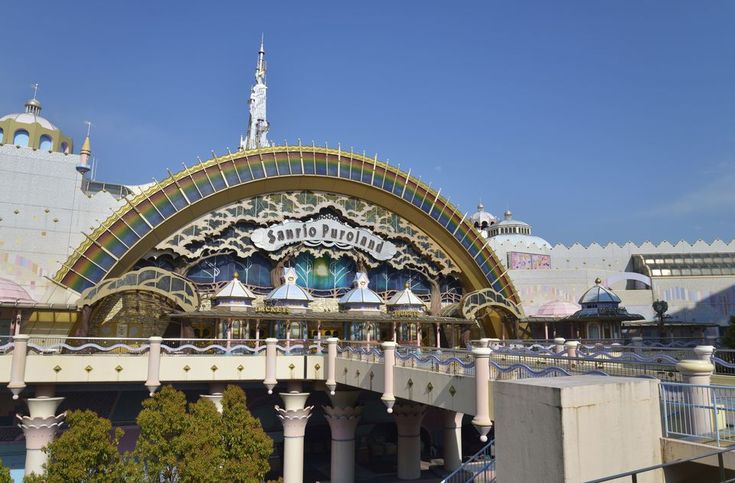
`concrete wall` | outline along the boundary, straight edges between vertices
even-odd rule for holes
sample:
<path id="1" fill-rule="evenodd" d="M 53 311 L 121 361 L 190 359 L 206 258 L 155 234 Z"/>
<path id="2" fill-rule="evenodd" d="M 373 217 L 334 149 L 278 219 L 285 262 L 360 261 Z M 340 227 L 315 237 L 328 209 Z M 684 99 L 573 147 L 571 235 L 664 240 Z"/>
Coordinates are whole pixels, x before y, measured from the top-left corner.
<path id="1" fill-rule="evenodd" d="M 494 382 L 495 432 L 498 481 L 505 483 L 540 481 L 549 482 L 580 482 L 661 463 L 661 429 L 657 380 L 598 376 L 571 376 L 513 381 L 498 381 Z M 663 473 L 658 471 L 641 475 L 639 482 L 663 482 Z"/>
<path id="2" fill-rule="evenodd" d="M 79 162 L 79 156 L 45 152 L 5 145 L 0 147 L 0 231 L 0 277 L 8 278 L 21 285 L 37 302 L 66 303 L 70 301 L 46 277 L 52 277 L 71 252 L 83 239 L 82 232 L 90 233 L 116 209 L 123 204 L 108 193 L 97 193 L 89 197 L 81 189 L 82 176 L 74 169 Z"/>

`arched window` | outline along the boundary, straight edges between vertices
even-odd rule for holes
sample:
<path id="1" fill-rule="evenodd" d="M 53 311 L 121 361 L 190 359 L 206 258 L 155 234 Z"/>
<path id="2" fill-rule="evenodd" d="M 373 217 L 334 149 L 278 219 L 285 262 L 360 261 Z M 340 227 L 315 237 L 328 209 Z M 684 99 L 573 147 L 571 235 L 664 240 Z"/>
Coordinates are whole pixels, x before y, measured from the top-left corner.
<path id="1" fill-rule="evenodd" d="M 27 147 L 29 142 L 29 135 L 28 131 L 22 129 L 18 129 L 14 135 L 13 144 L 24 147 Z"/>
<path id="2" fill-rule="evenodd" d="M 39 148 L 40 150 L 49 151 L 52 149 L 53 142 L 51 137 L 47 135 L 43 135 L 40 137 Z"/>
<path id="3" fill-rule="evenodd" d="M 60 151 L 65 154 L 69 154 L 69 148 L 67 143 L 66 142 L 62 142 L 60 147 Z"/>

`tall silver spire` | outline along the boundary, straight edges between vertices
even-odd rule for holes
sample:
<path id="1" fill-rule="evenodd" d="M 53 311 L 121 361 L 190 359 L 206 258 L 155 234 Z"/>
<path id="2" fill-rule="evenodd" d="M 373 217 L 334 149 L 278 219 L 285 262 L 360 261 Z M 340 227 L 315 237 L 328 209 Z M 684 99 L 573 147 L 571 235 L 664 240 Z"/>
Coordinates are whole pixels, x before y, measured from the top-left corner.
<path id="1" fill-rule="evenodd" d="M 241 136 L 240 145 L 240 150 L 247 150 L 270 146 L 271 145 L 267 138 L 267 134 L 269 127 L 266 115 L 266 94 L 267 90 L 266 81 L 266 68 L 264 44 L 264 40 L 262 36 L 258 57 L 255 75 L 256 82 L 251 91 L 249 102 L 249 123 L 247 132 L 245 136 Z"/>

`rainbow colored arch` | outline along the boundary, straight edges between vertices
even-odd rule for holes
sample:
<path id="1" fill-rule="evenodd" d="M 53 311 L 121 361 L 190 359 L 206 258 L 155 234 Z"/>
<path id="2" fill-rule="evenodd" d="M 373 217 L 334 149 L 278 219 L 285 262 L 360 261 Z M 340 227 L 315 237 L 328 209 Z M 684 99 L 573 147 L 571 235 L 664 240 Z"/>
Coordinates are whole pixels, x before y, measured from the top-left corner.
<path id="1" fill-rule="evenodd" d="M 412 221 L 442 246 L 462 270 L 462 276 L 473 290 L 491 287 L 515 304 L 519 303 L 518 296 L 508 276 L 492 250 L 462 213 L 437 192 L 399 169 L 371 158 L 335 149 L 298 146 L 280 146 L 236 153 L 214 158 L 183 170 L 152 186 L 129 201 L 99 226 L 73 253 L 54 276 L 55 281 L 79 293 L 107 278 L 121 275 L 130 269 L 137 260 L 160 241 L 203 214 L 245 197 L 267 192 L 307 189 L 346 194 L 377 203 Z"/>

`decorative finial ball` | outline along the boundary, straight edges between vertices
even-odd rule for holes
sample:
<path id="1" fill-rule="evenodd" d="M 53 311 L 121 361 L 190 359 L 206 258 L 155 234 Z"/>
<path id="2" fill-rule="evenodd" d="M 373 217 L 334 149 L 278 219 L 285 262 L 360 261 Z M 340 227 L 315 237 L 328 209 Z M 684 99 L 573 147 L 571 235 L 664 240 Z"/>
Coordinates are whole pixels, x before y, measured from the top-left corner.
<path id="1" fill-rule="evenodd" d="M 269 395 L 273 393 L 272 389 L 269 389 L 268 392 Z"/>
<path id="2" fill-rule="evenodd" d="M 234 280 L 235 279 L 239 279 L 239 274 L 236 270 L 233 275 Z"/>
<path id="3" fill-rule="evenodd" d="M 488 439 L 486 435 L 482 435 L 481 434 L 480 439 L 482 442 L 487 442 Z"/>
<path id="4" fill-rule="evenodd" d="M 483 211 L 485 207 L 483 203 L 481 201 L 477 206 L 477 210 L 479 211 Z"/>
<path id="5" fill-rule="evenodd" d="M 598 276 L 595 280 L 595 284 L 599 285 L 600 283 L 601 285 L 602 281 Z"/>
<path id="6" fill-rule="evenodd" d="M 410 289 L 410 282 L 406 282 L 404 286 L 406 290 L 407 289 Z"/>
<path id="7" fill-rule="evenodd" d="M 19 396 L 17 394 L 13 394 L 12 399 L 15 400 L 19 399 Z"/>
<path id="8" fill-rule="evenodd" d="M 335 395 L 335 391 L 333 389 L 331 392 L 330 390 L 330 394 L 334 396 Z"/>
<path id="9" fill-rule="evenodd" d="M 387 408 L 387 413 L 392 414 L 393 412 L 393 408 Z"/>

